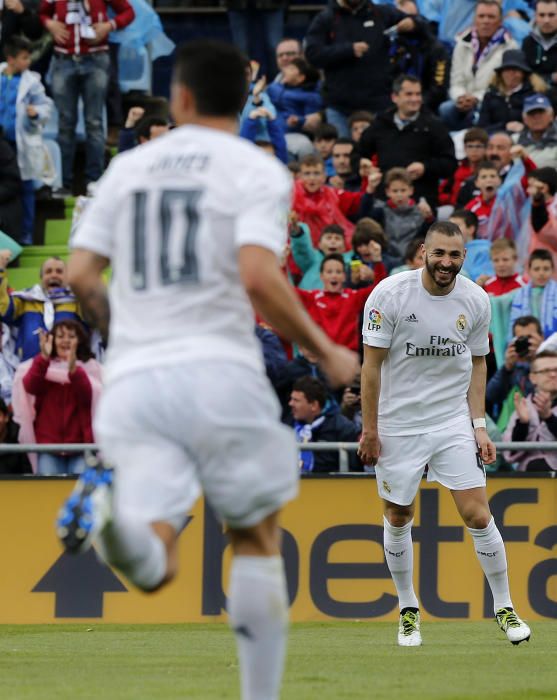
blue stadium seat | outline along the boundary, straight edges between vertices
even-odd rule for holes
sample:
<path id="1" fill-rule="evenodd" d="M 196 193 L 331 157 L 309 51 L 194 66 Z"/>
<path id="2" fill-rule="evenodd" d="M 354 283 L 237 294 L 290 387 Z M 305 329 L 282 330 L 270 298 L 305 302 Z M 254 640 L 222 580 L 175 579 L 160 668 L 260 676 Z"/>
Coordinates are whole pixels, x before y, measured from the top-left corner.
<path id="1" fill-rule="evenodd" d="M 151 92 L 152 82 L 152 77 L 151 62 L 148 50 L 144 47 L 138 48 L 131 46 L 121 45 L 119 51 L 118 59 L 119 71 L 119 81 L 121 92 L 126 93 L 132 91 L 136 91 Z"/>

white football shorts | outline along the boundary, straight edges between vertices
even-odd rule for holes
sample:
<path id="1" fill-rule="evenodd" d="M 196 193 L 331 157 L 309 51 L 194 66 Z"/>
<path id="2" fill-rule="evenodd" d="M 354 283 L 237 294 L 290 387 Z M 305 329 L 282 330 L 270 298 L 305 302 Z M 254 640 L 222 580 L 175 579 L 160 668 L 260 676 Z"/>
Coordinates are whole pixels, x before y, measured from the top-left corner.
<path id="1" fill-rule="evenodd" d="M 156 368 L 123 376 L 104 390 L 95 421 L 95 434 L 104 460 L 115 467 L 114 507 L 117 511 L 139 514 L 149 522 L 165 521 L 180 529 L 187 514 L 202 491 L 217 515 L 232 528 L 252 527 L 298 494 L 297 448 L 293 431 L 280 423 L 280 407 L 266 377 L 256 370 L 240 364 L 212 361 Z"/>
<path id="2" fill-rule="evenodd" d="M 446 428 L 421 434 L 398 436 L 381 436 L 381 453 L 375 468 L 378 492 L 381 498 L 399 505 L 409 505 L 414 501 L 426 465 L 428 465 L 427 480 L 437 482 L 451 490 L 462 490 L 486 486 L 485 469 L 480 457 L 469 417 L 464 417 Z"/>

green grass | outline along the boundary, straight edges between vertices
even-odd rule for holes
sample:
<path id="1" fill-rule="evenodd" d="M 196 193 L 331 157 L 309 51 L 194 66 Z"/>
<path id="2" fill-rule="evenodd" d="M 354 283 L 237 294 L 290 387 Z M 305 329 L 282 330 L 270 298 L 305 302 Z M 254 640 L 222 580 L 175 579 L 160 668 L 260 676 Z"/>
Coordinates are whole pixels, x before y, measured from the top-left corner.
<path id="1" fill-rule="evenodd" d="M 424 646 L 416 649 L 401 649 L 395 645 L 396 629 L 394 623 L 358 622 L 296 624 L 291 629 L 288 664 L 283 687 L 282 700 L 468 700 L 557 699 L 557 622 L 534 622 L 532 641 L 515 647 L 509 643 L 493 622 L 469 623 L 427 623 L 422 626 Z M 7 700 L 121 700 L 239 699 L 236 656 L 232 636 L 225 625 L 73 625 L 59 626 L 0 626 L 0 695 Z"/>

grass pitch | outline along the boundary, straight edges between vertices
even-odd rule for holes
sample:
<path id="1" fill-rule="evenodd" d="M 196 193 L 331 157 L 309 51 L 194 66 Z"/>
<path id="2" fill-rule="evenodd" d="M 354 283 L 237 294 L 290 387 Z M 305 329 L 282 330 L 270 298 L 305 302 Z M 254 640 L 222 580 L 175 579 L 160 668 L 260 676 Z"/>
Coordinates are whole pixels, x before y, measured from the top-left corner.
<path id="1" fill-rule="evenodd" d="M 292 625 L 282 700 L 442 700 L 530 700 L 538 698 L 557 700 L 557 622 L 534 622 L 532 640 L 515 647 L 509 643 L 493 622 L 467 623 L 423 623 L 424 647 L 402 649 L 396 646 L 396 624 L 371 622 L 312 623 Z M 0 697 L 4 700 L 214 700 L 239 698 L 238 672 L 233 637 L 225 625 L 75 625 L 0 626 Z"/>

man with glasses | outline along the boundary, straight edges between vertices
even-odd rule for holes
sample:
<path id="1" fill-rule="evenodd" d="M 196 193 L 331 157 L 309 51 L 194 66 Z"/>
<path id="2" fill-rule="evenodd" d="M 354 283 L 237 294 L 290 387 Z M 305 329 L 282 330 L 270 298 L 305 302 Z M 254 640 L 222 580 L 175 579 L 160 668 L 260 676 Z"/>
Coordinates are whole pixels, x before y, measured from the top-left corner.
<path id="1" fill-rule="evenodd" d="M 557 352 L 546 350 L 538 354 L 533 360 L 530 371 L 530 379 L 534 390 L 526 396 L 516 393 L 514 397 L 515 412 L 511 416 L 507 429 L 504 435 L 504 441 L 521 442 L 554 442 L 557 438 Z M 537 472 L 551 472 L 557 470 L 557 452 L 539 450 L 527 451 L 506 451 L 505 456 L 509 462 L 516 463 L 520 471 Z"/>
<path id="2" fill-rule="evenodd" d="M 299 40 L 291 38 L 284 38 L 276 45 L 276 63 L 279 70 L 274 80 L 274 82 L 282 83 L 284 78 L 282 70 L 287 66 L 290 65 L 295 58 L 303 58 L 303 53 L 301 43 Z"/>

